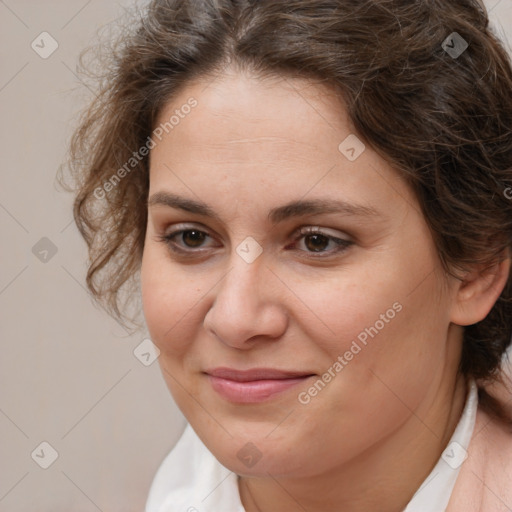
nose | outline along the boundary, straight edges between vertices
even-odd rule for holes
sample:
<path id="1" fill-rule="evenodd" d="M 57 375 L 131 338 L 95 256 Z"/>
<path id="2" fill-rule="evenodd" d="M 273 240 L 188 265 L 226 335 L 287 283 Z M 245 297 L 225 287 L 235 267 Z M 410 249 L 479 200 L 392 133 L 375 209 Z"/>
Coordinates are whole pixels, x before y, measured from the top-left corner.
<path id="1" fill-rule="evenodd" d="M 225 344 L 238 349 L 250 349 L 257 341 L 279 338 L 286 330 L 288 319 L 283 301 L 285 293 L 282 283 L 266 265 L 261 257 L 251 263 L 247 263 L 235 253 L 233 264 L 214 290 L 217 290 L 213 303 L 204 319 L 204 327 Z"/>

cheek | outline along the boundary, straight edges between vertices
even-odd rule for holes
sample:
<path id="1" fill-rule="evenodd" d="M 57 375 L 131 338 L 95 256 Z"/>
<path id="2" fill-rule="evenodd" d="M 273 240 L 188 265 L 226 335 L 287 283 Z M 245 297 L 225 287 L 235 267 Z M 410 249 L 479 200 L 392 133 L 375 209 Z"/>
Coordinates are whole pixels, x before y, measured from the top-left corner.
<path id="1" fill-rule="evenodd" d="M 395 281 L 379 279 L 379 272 L 371 274 L 362 271 L 349 273 L 341 272 L 339 276 L 331 276 L 319 283 L 309 281 L 304 283 L 305 287 L 301 295 L 308 297 L 306 304 L 311 313 L 311 321 L 302 322 L 302 328 L 308 331 L 309 339 L 319 339 L 319 333 L 322 333 L 320 342 L 327 352 L 333 355 L 342 354 L 351 348 L 352 342 L 357 341 L 362 347 L 369 346 L 368 340 L 378 336 L 389 330 L 389 326 L 398 322 L 403 310 L 402 301 Z M 380 275 L 389 275 L 389 271 Z"/>
<path id="2" fill-rule="evenodd" d="M 141 288 L 142 302 L 145 320 L 152 340 L 164 356 L 169 355 L 175 357 L 183 353 L 189 345 L 190 335 L 184 335 L 191 327 L 192 320 L 200 305 L 200 294 L 198 288 L 185 277 L 182 272 L 174 271 L 172 266 L 161 250 L 148 246 L 144 251 L 141 268 Z"/>
<path id="3" fill-rule="evenodd" d="M 195 369 L 194 361 L 198 358 L 193 354 L 198 326 L 202 325 L 199 316 L 201 312 L 201 298 L 204 294 L 204 290 L 198 287 L 197 283 L 192 283 L 185 273 L 174 266 L 161 248 L 149 245 L 145 249 L 142 261 L 140 278 L 143 309 L 147 327 L 152 341 L 160 351 L 158 361 L 164 379 L 176 405 L 188 419 L 202 413 L 195 408 L 196 401 L 190 397 L 200 397 L 200 383 L 195 378 L 191 378 Z M 208 418 L 201 418 L 197 423 L 207 423 Z"/>
<path id="4" fill-rule="evenodd" d="M 313 435 L 317 436 L 320 428 L 322 439 L 330 439 L 348 454 L 364 449 L 377 439 L 389 433 L 409 417 L 412 411 L 416 410 L 430 387 L 433 376 L 442 366 L 445 337 L 440 336 L 432 326 L 437 312 L 425 299 L 432 289 L 428 282 L 420 294 L 402 293 L 396 279 L 388 274 L 386 281 L 375 279 L 363 282 L 355 277 L 350 284 L 347 279 L 320 286 L 308 283 L 315 291 L 307 305 L 330 327 L 328 331 L 317 318 L 315 322 L 316 329 L 311 328 L 313 323 L 306 319 L 301 325 L 310 344 L 305 353 L 317 355 L 321 382 L 310 383 L 310 387 L 300 390 L 300 420 L 308 433 L 311 417 L 325 417 L 327 410 L 331 420 L 320 425 L 315 424 Z M 360 442 L 346 443 L 331 432 L 344 432 L 347 439 L 359 438 Z M 325 452 L 326 460 L 334 460 L 338 456 Z"/>
<path id="5" fill-rule="evenodd" d="M 433 275 L 418 285 L 417 273 L 404 272 L 399 265 L 388 264 L 384 270 L 376 268 L 374 273 L 354 273 L 330 279 L 319 284 L 308 282 L 307 287 L 314 292 L 300 295 L 308 297 L 307 306 L 312 312 L 300 325 L 313 345 L 311 349 L 322 353 L 323 370 L 336 374 L 334 389 L 339 386 L 349 392 L 341 396 L 356 397 L 367 387 L 370 379 L 384 394 L 389 393 L 385 385 L 400 393 L 406 403 L 414 404 L 436 369 L 442 367 L 445 356 L 446 330 L 449 323 L 446 317 L 447 305 L 435 299 L 439 294 L 439 283 Z"/>

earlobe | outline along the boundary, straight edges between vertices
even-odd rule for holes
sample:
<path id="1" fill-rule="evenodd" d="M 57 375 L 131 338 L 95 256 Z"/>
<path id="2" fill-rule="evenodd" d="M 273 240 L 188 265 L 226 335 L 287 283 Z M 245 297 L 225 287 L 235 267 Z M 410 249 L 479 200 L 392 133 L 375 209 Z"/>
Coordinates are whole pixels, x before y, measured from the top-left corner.
<path id="1" fill-rule="evenodd" d="M 484 319 L 489 313 L 505 287 L 510 275 L 511 259 L 509 254 L 508 256 L 491 267 L 479 267 L 472 271 L 466 273 L 459 282 L 454 301 L 452 310 L 451 321 L 458 325 L 465 326 L 474 324 Z"/>

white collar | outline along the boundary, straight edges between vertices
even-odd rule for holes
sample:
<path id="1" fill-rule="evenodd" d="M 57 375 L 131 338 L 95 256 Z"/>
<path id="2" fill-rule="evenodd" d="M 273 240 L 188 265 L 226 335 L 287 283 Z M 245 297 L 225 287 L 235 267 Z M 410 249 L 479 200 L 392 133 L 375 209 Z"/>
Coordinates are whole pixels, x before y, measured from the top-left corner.
<path id="1" fill-rule="evenodd" d="M 146 505 L 146 512 L 230 512 L 246 512 L 241 502 L 238 487 L 238 476 L 221 464 L 205 446 L 188 423 L 179 441 L 162 462 L 153 480 Z M 461 418 L 444 452 L 436 465 L 415 494 L 403 512 L 444 512 L 450 498 L 474 428 L 478 403 L 477 385 L 472 379 L 468 384 L 469 392 Z"/>
<path id="2" fill-rule="evenodd" d="M 446 509 L 462 464 L 467 457 L 467 451 L 474 429 L 478 404 L 478 395 L 476 382 L 472 378 L 468 385 L 468 394 L 463 412 L 455 430 L 447 446 L 436 465 L 415 494 L 403 512 L 442 512 Z"/>

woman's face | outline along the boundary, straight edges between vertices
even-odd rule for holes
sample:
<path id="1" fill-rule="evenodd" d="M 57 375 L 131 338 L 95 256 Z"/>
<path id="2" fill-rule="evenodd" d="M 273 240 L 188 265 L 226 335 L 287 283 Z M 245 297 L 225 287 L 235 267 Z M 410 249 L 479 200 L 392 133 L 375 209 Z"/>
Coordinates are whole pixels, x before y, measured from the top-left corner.
<path id="1" fill-rule="evenodd" d="M 460 328 L 449 324 L 454 296 L 453 283 L 445 278 L 419 204 L 408 187 L 386 161 L 356 138 L 344 108 L 332 91 L 296 78 L 267 81 L 233 73 L 210 82 L 190 84 L 161 114 L 158 124 L 167 122 L 166 128 L 158 130 L 151 153 L 148 221 L 141 275 L 144 312 L 151 338 L 160 351 L 159 362 L 169 388 L 180 409 L 206 445 L 226 467 L 242 475 L 314 476 L 343 464 L 405 431 L 414 419 L 416 428 L 432 419 L 436 394 L 453 386 L 460 348 Z M 245 383 L 210 376 L 217 367 L 242 371 L 263 368 L 300 374 L 296 379 L 286 381 L 282 375 L 247 374 Z"/>

